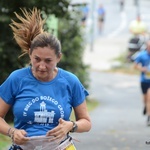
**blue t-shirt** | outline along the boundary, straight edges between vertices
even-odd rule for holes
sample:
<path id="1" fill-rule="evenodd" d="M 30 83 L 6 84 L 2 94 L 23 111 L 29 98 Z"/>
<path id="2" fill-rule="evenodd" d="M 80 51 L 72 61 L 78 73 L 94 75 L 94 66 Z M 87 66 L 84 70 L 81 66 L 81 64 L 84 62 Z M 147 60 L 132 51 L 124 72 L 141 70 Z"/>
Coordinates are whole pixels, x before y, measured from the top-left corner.
<path id="1" fill-rule="evenodd" d="M 147 52 L 147 50 L 144 50 L 140 52 L 137 56 L 134 61 L 135 62 L 142 65 L 143 67 L 147 67 L 149 70 L 150 71 L 150 53 Z M 150 84 L 150 72 L 149 72 L 145 74 L 144 72 L 141 72 L 140 79 L 141 82 L 149 82 Z"/>
<path id="2" fill-rule="evenodd" d="M 99 7 L 97 11 L 99 16 L 103 16 L 104 18 L 105 13 L 105 9 L 101 7 L 100 8 Z"/>
<path id="3" fill-rule="evenodd" d="M 54 79 L 49 82 L 42 82 L 36 79 L 33 75 L 30 67 L 14 71 L 10 75 L 6 80 L 0 87 L 0 97 L 8 104 L 12 105 L 14 117 L 14 126 L 19 129 L 25 129 L 28 134 L 28 136 L 32 136 L 45 135 L 47 131 L 57 126 L 59 118 L 63 118 L 65 120 L 69 120 L 70 115 L 72 110 L 72 107 L 76 107 L 80 105 L 85 99 L 88 93 L 79 80 L 75 75 L 60 68 L 58 68 L 58 74 Z"/>

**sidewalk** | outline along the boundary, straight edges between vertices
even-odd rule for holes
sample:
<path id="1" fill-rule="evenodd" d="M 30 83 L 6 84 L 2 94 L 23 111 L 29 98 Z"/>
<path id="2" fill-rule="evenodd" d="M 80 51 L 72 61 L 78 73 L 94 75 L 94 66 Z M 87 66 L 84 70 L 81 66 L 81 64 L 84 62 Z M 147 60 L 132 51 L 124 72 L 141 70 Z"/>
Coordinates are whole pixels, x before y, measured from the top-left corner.
<path id="1" fill-rule="evenodd" d="M 118 37 L 113 38 L 113 37 L 110 38 L 100 37 L 97 39 L 95 41 L 93 45 L 93 51 L 91 51 L 90 46 L 91 45 L 87 45 L 85 51 L 84 50 L 83 62 L 86 64 L 90 65 L 91 69 L 98 70 L 107 70 L 111 68 L 111 67 L 115 65 L 119 65 L 119 62 L 118 62 L 112 59 L 114 59 L 122 54 L 126 51 L 128 39 L 128 35 L 120 37 Z"/>

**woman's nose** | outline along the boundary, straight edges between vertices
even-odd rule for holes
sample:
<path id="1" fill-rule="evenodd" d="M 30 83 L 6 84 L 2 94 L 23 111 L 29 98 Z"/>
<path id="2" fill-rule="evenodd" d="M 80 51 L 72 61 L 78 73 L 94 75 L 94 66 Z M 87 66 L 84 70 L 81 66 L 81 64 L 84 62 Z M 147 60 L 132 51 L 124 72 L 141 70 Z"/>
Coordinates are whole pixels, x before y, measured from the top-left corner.
<path id="1" fill-rule="evenodd" d="M 45 63 L 41 62 L 39 65 L 40 70 L 41 69 L 45 69 L 46 67 Z"/>

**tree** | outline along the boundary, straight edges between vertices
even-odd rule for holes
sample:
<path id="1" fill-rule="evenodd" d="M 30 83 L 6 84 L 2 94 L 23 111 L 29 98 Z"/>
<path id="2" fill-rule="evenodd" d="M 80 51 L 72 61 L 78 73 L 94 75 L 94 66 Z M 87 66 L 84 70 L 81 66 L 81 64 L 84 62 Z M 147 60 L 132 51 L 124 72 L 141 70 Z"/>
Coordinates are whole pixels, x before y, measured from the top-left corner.
<path id="1" fill-rule="evenodd" d="M 79 14 L 76 12 L 72 12 L 70 16 L 70 19 L 63 18 L 59 20 L 58 37 L 60 40 L 62 45 L 62 49 L 63 55 L 62 59 L 60 62 L 59 66 L 74 73 L 78 76 L 85 87 L 88 87 L 89 85 L 88 66 L 84 64 L 82 60 L 83 54 L 85 47 L 86 43 L 83 35 L 85 34 L 83 28 L 81 28 L 81 23 L 78 18 L 79 18 Z"/>

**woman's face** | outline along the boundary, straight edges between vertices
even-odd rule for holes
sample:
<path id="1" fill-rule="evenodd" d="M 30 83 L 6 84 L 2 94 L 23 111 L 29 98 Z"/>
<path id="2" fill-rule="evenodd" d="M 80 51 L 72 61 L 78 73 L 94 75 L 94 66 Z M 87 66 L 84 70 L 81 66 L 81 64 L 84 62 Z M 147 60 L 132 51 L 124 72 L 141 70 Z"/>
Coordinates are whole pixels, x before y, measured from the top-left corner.
<path id="1" fill-rule="evenodd" d="M 56 55 L 54 50 L 53 50 L 49 47 L 37 47 L 37 48 L 33 50 L 32 54 L 30 56 L 32 68 L 32 72 L 33 74 L 38 80 L 46 82 L 46 81 L 50 81 L 51 80 L 55 77 L 56 73 L 56 68 L 57 64 L 60 60 L 61 56 L 61 53 L 59 57 L 57 56 Z"/>

